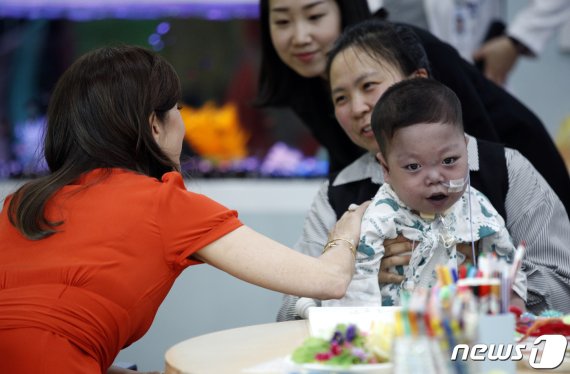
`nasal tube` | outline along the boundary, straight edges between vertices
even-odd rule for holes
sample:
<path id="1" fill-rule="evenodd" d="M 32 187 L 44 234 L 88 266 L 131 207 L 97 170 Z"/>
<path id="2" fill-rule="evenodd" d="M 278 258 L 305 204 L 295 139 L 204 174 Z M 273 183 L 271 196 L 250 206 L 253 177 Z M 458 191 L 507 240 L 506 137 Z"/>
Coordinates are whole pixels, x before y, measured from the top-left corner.
<path id="1" fill-rule="evenodd" d="M 464 178 L 460 179 L 450 180 L 446 182 L 441 182 L 442 185 L 448 188 L 448 192 L 452 193 L 453 192 L 461 192 L 464 188 L 464 186 L 468 183 L 469 179 L 469 174 L 467 174 Z"/>

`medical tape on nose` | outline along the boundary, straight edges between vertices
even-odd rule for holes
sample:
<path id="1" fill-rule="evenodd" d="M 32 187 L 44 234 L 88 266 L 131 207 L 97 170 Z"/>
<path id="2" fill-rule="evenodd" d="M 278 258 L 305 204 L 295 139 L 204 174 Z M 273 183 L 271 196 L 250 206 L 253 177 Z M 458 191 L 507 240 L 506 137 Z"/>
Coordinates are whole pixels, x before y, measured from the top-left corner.
<path id="1" fill-rule="evenodd" d="M 448 192 L 461 192 L 468 181 L 469 179 L 469 174 L 467 174 L 464 178 L 460 179 L 450 180 L 446 182 L 441 182 L 442 185 L 448 188 Z"/>

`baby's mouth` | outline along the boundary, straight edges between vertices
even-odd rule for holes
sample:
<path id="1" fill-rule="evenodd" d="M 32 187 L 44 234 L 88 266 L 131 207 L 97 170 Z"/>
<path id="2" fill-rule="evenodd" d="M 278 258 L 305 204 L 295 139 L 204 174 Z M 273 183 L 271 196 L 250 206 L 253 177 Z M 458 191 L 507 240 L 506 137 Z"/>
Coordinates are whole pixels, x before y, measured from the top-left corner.
<path id="1" fill-rule="evenodd" d="M 447 195 L 446 195 L 442 193 L 438 193 L 438 194 L 431 195 L 428 199 L 434 201 L 440 201 L 445 199 L 446 197 L 447 199 Z"/>

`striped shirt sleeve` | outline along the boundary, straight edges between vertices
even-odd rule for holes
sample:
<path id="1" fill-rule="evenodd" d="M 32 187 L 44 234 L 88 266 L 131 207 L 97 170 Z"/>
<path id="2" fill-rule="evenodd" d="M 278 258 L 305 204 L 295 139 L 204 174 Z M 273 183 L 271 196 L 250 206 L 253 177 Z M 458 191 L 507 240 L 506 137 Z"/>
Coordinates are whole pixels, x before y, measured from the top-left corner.
<path id="1" fill-rule="evenodd" d="M 509 188 L 506 198 L 505 204 L 507 216 L 507 227 L 516 245 L 524 240 L 526 244 L 526 253 L 522 265 L 527 277 L 528 292 L 527 306 L 528 310 L 536 314 L 547 309 L 559 310 L 565 313 L 570 313 L 570 250 L 570 221 L 563 204 L 544 179 L 525 157 L 515 150 L 506 148 L 505 156 L 507 161 L 509 180 Z"/>

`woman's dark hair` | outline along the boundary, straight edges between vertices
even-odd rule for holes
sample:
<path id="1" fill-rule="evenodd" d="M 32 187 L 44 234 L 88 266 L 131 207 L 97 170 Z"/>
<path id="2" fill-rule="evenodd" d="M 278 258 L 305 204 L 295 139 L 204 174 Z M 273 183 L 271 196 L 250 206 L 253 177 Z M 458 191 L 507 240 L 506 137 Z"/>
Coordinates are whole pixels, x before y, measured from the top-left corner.
<path id="1" fill-rule="evenodd" d="M 372 58 L 376 60 L 384 61 L 398 68 L 404 76 L 409 76 L 419 69 L 425 69 L 430 77 L 431 71 L 429 61 L 426 53 L 419 39 L 412 29 L 406 26 L 376 19 L 370 19 L 347 28 L 337 40 L 328 55 L 326 72 L 329 76 L 332 62 L 337 55 L 349 48 L 354 48 L 367 54 Z"/>
<path id="2" fill-rule="evenodd" d="M 151 130 L 150 119 L 153 114 L 162 123 L 165 119 L 168 111 L 179 101 L 181 93 L 180 82 L 174 69 L 166 60 L 151 51 L 136 46 L 119 46 L 102 48 L 83 55 L 63 74 L 56 85 L 50 100 L 47 117 L 47 126 L 44 144 L 44 154 L 50 171 L 49 175 L 25 184 L 13 196 L 9 206 L 9 220 L 27 238 L 35 240 L 44 238 L 56 232 L 55 228 L 63 222 L 50 222 L 43 213 L 46 204 L 53 194 L 85 173 L 97 168 L 123 168 L 160 179 L 163 173 L 179 169 L 164 153 L 154 139 Z"/>
<path id="3" fill-rule="evenodd" d="M 463 125 L 461 104 L 456 94 L 449 88 L 436 80 L 425 78 L 410 78 L 394 84 L 386 90 L 375 105 L 371 118 L 371 125 L 383 156 L 387 157 L 390 142 L 397 130 L 410 126 L 423 123 L 442 123 L 454 126 L 463 133 Z"/>
<path id="4" fill-rule="evenodd" d="M 258 85 L 258 94 L 256 100 L 256 104 L 260 106 L 279 105 L 286 105 L 291 97 L 305 92 L 305 86 L 316 79 L 311 78 L 307 79 L 299 75 L 285 64 L 279 57 L 273 45 L 270 33 L 269 10 L 269 0 L 260 0 L 260 4 L 261 48 L 261 64 Z M 333 0 L 338 4 L 341 16 L 341 26 L 343 30 L 350 25 L 354 24 L 371 17 L 367 2 L 366 0 Z"/>

